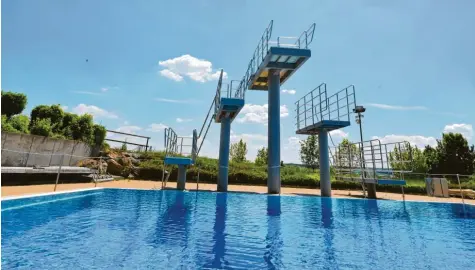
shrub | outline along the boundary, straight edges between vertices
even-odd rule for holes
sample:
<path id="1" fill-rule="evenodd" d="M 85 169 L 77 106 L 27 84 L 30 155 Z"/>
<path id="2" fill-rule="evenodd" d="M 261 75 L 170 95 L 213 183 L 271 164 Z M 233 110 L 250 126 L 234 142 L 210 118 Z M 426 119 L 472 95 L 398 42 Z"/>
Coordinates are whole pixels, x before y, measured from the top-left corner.
<path id="1" fill-rule="evenodd" d="M 22 133 L 29 133 L 29 129 L 28 129 L 30 121 L 27 115 L 16 115 L 10 118 L 12 119 L 8 120 L 12 127 Z"/>
<path id="2" fill-rule="evenodd" d="M 25 108 L 27 104 L 27 98 L 25 94 L 7 91 L 7 92 L 2 91 L 1 94 L 1 114 L 6 115 L 8 119 L 9 118 L 13 116 L 13 115 L 20 114 Z"/>
<path id="3" fill-rule="evenodd" d="M 8 120 L 6 115 L 2 115 L 1 118 L 1 128 L 2 132 L 8 132 L 15 133 L 19 133 L 19 131 L 14 128 Z"/>
<path id="4" fill-rule="evenodd" d="M 51 132 L 52 134 L 51 120 L 49 119 L 39 119 L 34 121 L 30 128 L 30 133 L 35 135 L 46 136 L 50 136 Z"/>
<path id="5" fill-rule="evenodd" d="M 93 127 L 94 141 L 95 145 L 102 145 L 106 136 L 107 131 L 105 127 L 97 124 L 96 123 Z"/>
<path id="6" fill-rule="evenodd" d="M 87 143 L 92 144 L 93 144 L 94 140 L 93 139 L 94 127 L 93 120 L 92 116 L 88 114 L 85 114 L 80 116 L 73 122 L 71 126 L 71 130 L 72 136 L 74 140 L 80 140 Z"/>

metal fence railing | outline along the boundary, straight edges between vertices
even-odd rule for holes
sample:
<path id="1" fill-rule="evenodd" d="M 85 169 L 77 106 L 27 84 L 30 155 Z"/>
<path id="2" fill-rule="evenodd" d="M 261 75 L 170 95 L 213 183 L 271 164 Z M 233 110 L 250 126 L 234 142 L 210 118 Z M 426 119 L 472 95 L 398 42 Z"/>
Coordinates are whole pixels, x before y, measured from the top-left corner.
<path id="1" fill-rule="evenodd" d="M 324 83 L 312 90 L 296 102 L 296 125 L 298 130 L 314 125 L 324 120 L 337 121 L 350 121 L 350 116 L 356 104 L 355 87 L 351 85 L 328 97 L 326 84 Z"/>
<path id="2" fill-rule="evenodd" d="M 249 63 L 245 74 L 242 79 L 235 96 L 239 95 L 243 96 L 245 91 L 248 89 L 251 79 L 255 74 L 266 57 L 270 47 L 287 47 L 299 49 L 308 49 L 308 46 L 312 43 L 314 36 L 315 27 L 315 23 L 314 23 L 298 37 L 277 37 L 277 40 L 275 42 L 271 41 L 272 32 L 273 26 L 273 21 L 271 20 L 261 37 Z M 296 40 L 293 42 L 281 42 L 284 41 L 288 41 L 289 40 Z"/>

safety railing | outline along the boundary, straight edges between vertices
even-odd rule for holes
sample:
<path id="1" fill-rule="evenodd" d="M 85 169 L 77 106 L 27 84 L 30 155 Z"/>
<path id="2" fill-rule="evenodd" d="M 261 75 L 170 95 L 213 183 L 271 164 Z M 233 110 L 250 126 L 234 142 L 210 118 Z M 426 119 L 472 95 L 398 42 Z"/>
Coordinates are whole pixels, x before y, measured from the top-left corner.
<path id="1" fill-rule="evenodd" d="M 242 79 L 238 89 L 238 91 L 236 91 L 236 95 L 244 95 L 244 92 L 248 89 L 251 77 L 255 74 L 260 66 L 264 60 L 269 50 L 269 47 L 287 47 L 299 49 L 307 49 L 314 39 L 315 23 L 314 23 L 305 31 L 298 37 L 287 37 L 283 36 L 277 38 L 277 41 L 271 41 L 271 38 L 273 26 L 273 21 L 271 21 L 261 37 L 249 63 L 245 74 Z M 281 41 L 294 40 L 296 42 L 283 42 Z"/>
<path id="2" fill-rule="evenodd" d="M 195 129 L 192 136 L 178 136 L 175 131 L 171 128 L 165 128 L 165 156 L 188 156 L 194 159 L 196 158 L 198 148 L 197 144 L 198 136 Z"/>
<path id="3" fill-rule="evenodd" d="M 324 83 L 311 91 L 295 103 L 296 107 L 296 122 L 297 130 L 316 124 L 324 120 L 339 121 L 350 121 L 350 114 L 355 106 L 356 103 L 355 90 L 353 84 L 328 97 L 327 96 L 326 85 Z"/>

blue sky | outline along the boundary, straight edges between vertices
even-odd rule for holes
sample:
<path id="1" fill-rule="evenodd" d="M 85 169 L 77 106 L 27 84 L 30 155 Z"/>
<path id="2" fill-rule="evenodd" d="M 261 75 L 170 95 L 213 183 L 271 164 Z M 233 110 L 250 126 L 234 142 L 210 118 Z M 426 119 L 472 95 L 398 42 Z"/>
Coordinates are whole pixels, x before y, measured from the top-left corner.
<path id="1" fill-rule="evenodd" d="M 270 20 L 274 20 L 273 36 L 297 36 L 312 23 L 316 23 L 315 39 L 311 45 L 312 57 L 281 89 L 295 90 L 295 94 L 282 93 L 282 159 L 286 162 L 298 161 L 298 140 L 304 138 L 295 135 L 294 102 L 322 82 L 327 82 L 329 94 L 352 84 L 356 86 L 357 102 L 367 106 L 364 122 L 365 139 L 378 137 L 386 141 L 406 139 L 417 145 L 434 144 L 444 131 L 460 131 L 473 143 L 475 119 L 475 34 L 473 30 L 475 1 L 418 0 L 384 1 L 371 0 L 321 1 L 235 1 L 199 0 L 195 1 L 55 0 L 32 1 L 22 0 L 2 0 L 2 64 L 1 81 L 2 89 L 27 93 L 29 100 L 27 111 L 39 104 L 62 104 L 69 111 L 94 114 L 96 120 L 110 129 L 134 132 L 152 137 L 152 144 L 157 148 L 163 148 L 163 126 L 171 126 L 181 135 L 190 135 L 193 129 L 201 127 L 216 89 L 216 72 L 223 67 L 229 79 L 241 79 L 261 35 Z M 243 138 L 249 143 L 249 158 L 253 158 L 258 147 L 266 145 L 267 128 L 265 124 L 267 93 L 247 91 L 246 108 L 232 127 L 232 141 Z M 202 154 L 216 157 L 218 153 L 219 125 L 213 123 Z M 352 126 L 333 135 L 337 141 L 344 137 L 358 140 L 357 126 L 353 121 Z"/>

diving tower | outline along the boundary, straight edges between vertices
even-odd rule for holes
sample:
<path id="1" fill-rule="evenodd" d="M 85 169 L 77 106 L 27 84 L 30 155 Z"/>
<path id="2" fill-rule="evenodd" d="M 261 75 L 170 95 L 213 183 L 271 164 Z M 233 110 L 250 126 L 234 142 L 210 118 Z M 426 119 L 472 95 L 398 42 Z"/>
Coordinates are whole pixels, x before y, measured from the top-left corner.
<path id="1" fill-rule="evenodd" d="M 240 112 L 244 105 L 244 101 L 243 92 L 237 95 L 233 85 L 236 85 L 236 81 L 233 81 L 229 84 L 222 84 L 223 70 L 221 72 L 218 83 L 215 98 L 215 109 L 214 116 L 215 122 L 221 124 L 220 141 L 218 178 L 217 187 L 217 191 L 224 192 L 228 190 L 229 155 L 230 151 L 230 139 L 231 123 Z M 233 91 L 235 94 L 233 97 Z"/>
<path id="2" fill-rule="evenodd" d="M 178 165 L 178 169 L 177 190 L 184 190 L 186 183 L 186 173 L 187 167 L 194 165 L 198 153 L 197 142 L 198 136 L 195 129 L 192 136 L 178 136 L 175 131 L 171 128 L 166 128 L 164 133 L 165 155 L 163 171 L 162 176 L 162 188 L 165 186 L 171 173 L 168 173 L 165 179 L 165 166 L 170 165 Z"/>
<path id="3" fill-rule="evenodd" d="M 338 180 L 361 183 L 364 189 L 365 184 L 390 185 L 401 186 L 402 192 L 404 192 L 403 187 L 407 184 L 404 175 L 412 172 L 413 160 L 412 149 L 408 141 L 383 143 L 377 138 L 372 140 L 336 146 L 332 151 L 334 153 L 332 162 L 335 170 L 335 178 Z"/>
<path id="4" fill-rule="evenodd" d="M 268 91 L 268 156 L 268 193 L 275 194 L 280 193 L 281 184 L 280 173 L 280 164 L 281 160 L 280 153 L 280 86 L 288 80 L 292 74 L 296 72 L 311 56 L 311 51 L 308 47 L 313 40 L 315 28 L 315 24 L 312 25 L 298 37 L 277 37 L 277 41 L 271 41 L 273 22 L 272 20 L 261 37 L 257 47 L 250 61 L 246 72 L 239 85 L 235 95 L 244 98 L 246 90 Z"/>
<path id="5" fill-rule="evenodd" d="M 355 87 L 351 85 L 328 97 L 326 84 L 323 83 L 312 90 L 296 102 L 296 134 L 307 135 L 318 135 L 319 145 L 320 181 L 321 196 L 327 197 L 331 197 L 330 166 L 330 154 L 328 140 L 328 132 L 350 126 L 350 114 L 355 106 L 356 102 L 355 91 Z"/>

